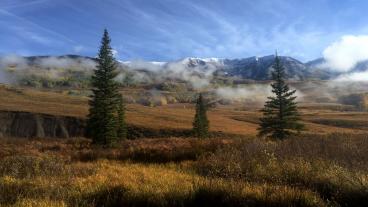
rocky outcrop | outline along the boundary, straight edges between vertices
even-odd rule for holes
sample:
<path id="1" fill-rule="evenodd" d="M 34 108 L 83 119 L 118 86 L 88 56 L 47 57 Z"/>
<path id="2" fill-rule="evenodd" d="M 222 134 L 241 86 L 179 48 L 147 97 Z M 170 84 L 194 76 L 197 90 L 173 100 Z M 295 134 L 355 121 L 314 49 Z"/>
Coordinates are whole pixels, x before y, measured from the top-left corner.
<path id="1" fill-rule="evenodd" d="M 81 118 L 65 116 L 59 116 L 44 114 L 27 112 L 13 111 L 0 111 L 0 137 L 34 138 L 63 138 L 84 137 L 85 135 L 86 120 Z M 128 139 L 151 138 L 180 137 L 189 137 L 193 135 L 190 129 L 172 129 L 168 128 L 160 129 L 156 129 L 128 124 L 127 129 Z M 210 137 L 236 137 L 240 135 L 228 134 L 221 132 L 211 132 Z"/>
<path id="2" fill-rule="evenodd" d="M 0 137 L 25 137 L 29 138 L 34 137 L 43 138 L 47 137 L 52 138 L 59 138 L 80 137 L 84 136 L 85 132 L 85 120 L 80 118 L 63 116 L 58 116 L 26 112 L 12 111 L 0 111 Z"/>

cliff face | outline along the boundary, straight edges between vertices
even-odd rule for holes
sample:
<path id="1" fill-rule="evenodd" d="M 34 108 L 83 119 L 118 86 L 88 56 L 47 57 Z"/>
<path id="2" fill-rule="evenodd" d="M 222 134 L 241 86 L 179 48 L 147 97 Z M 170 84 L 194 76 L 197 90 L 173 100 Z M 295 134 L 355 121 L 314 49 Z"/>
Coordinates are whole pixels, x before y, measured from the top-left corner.
<path id="1" fill-rule="evenodd" d="M 81 118 L 66 116 L 59 116 L 36 113 L 13 111 L 0 111 L 0 137 L 34 138 L 63 138 L 84 137 L 85 135 L 86 120 Z M 179 137 L 189 137 L 192 135 L 190 129 L 155 129 L 127 124 L 128 135 L 127 139 L 152 138 Z M 211 132 L 211 137 L 233 137 L 238 135 L 228 134 L 220 132 Z"/>
<path id="2" fill-rule="evenodd" d="M 75 117 L 57 116 L 42 114 L 31 113 L 27 112 L 9 111 L 0 111 L 0 137 L 34 137 L 43 138 L 47 137 L 52 138 L 59 138 L 80 137 L 84 136 L 85 132 L 85 120 Z"/>

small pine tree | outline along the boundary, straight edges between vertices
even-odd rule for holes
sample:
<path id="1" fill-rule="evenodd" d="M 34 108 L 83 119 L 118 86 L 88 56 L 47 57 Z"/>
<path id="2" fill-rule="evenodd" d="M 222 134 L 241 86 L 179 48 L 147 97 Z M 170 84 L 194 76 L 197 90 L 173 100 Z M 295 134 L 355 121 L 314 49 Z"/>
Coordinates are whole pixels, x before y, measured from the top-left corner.
<path id="1" fill-rule="evenodd" d="M 206 112 L 207 112 L 207 107 L 205 103 L 204 102 L 202 94 L 200 93 L 197 100 L 196 105 L 196 111 L 193 124 L 193 135 L 199 138 L 204 138 L 208 137 L 209 123 Z"/>
<path id="2" fill-rule="evenodd" d="M 123 98 L 120 94 L 119 100 L 117 112 L 117 125 L 118 123 L 117 130 L 117 135 L 119 139 L 126 139 L 127 137 L 127 127 L 125 121 L 125 108 L 123 100 Z"/>
<path id="3" fill-rule="evenodd" d="M 87 135 L 93 139 L 93 143 L 108 146 L 114 145 L 117 140 L 117 123 L 116 112 L 119 97 L 118 88 L 118 83 L 114 80 L 118 74 L 116 70 L 116 61 L 113 56 L 112 49 L 110 45 L 111 40 L 107 31 L 105 28 L 97 60 L 98 64 L 91 81 L 93 93 L 89 102 L 90 107 L 87 124 Z"/>
<path id="4" fill-rule="evenodd" d="M 272 78 L 274 82 L 271 84 L 272 90 L 276 97 L 268 97 L 268 102 L 267 100 L 263 109 L 262 108 L 263 116 L 260 120 L 259 136 L 266 136 L 273 139 L 283 139 L 302 130 L 303 124 L 299 122 L 300 120 L 299 114 L 297 110 L 297 103 L 295 102 L 296 96 L 293 96 L 296 91 L 290 89 L 288 85 L 285 81 L 285 70 L 279 58 L 276 53 L 275 61 L 273 67 Z"/>

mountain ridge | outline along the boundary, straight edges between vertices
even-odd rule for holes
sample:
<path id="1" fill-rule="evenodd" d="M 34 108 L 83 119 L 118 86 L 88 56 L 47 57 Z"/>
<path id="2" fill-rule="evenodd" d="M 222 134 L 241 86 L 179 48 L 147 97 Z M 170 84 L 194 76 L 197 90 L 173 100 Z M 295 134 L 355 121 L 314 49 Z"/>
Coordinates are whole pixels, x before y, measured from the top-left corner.
<path id="1" fill-rule="evenodd" d="M 202 72 L 206 72 L 210 71 L 222 76 L 229 77 L 236 77 L 244 79 L 259 80 L 269 80 L 275 55 L 268 55 L 266 56 L 254 56 L 243 58 L 220 58 L 212 57 L 208 58 L 188 57 L 173 61 L 148 61 L 138 60 L 124 61 L 118 60 L 121 67 L 130 70 L 137 70 L 152 72 L 172 71 L 178 68 L 190 71 Z M 37 67 L 45 67 L 45 65 L 49 68 L 57 67 L 61 66 L 66 67 L 78 67 L 77 64 L 84 65 L 89 68 L 96 64 L 97 59 L 93 57 L 70 54 L 55 56 L 48 55 L 40 56 L 19 56 L 11 58 L 0 57 L 0 66 L 7 66 L 11 65 L 16 67 L 19 64 L 28 64 Z M 285 68 L 288 79 L 298 80 L 313 79 L 327 80 L 335 78 L 344 73 L 325 67 L 319 67 L 325 63 L 324 58 L 318 58 L 314 60 L 303 62 L 295 58 L 288 56 L 279 56 Z M 365 71 L 368 67 L 368 61 L 363 61 L 355 66 L 351 71 Z M 21 63 L 20 59 L 24 61 Z"/>

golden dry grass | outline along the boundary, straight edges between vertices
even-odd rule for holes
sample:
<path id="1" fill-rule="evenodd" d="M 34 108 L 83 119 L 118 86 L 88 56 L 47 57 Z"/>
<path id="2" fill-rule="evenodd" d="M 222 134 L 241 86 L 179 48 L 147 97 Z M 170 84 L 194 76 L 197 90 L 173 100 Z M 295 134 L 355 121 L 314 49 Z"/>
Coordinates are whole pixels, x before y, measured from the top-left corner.
<path id="1" fill-rule="evenodd" d="M 255 184 L 244 182 L 235 182 L 219 179 L 210 179 L 197 175 L 192 172 L 185 170 L 179 165 L 173 164 L 160 165 L 154 164 L 146 165 L 103 160 L 91 163 L 64 163 L 62 169 L 58 169 L 60 173 L 54 174 L 46 173 L 53 167 L 52 163 L 46 168 L 41 168 L 39 174 L 31 174 L 27 177 L 22 177 L 16 174 L 2 172 L 0 176 L 0 205 L 5 206 L 212 206 L 216 205 L 229 206 L 325 206 L 325 202 L 314 193 L 308 190 L 279 185 Z M 17 171 L 25 170 L 19 165 L 9 164 L 4 166 Z M 36 159 L 36 157 L 21 157 L 17 160 L 22 164 L 27 164 L 29 159 Z M 62 163 L 63 159 L 57 162 Z"/>
<path id="2" fill-rule="evenodd" d="M 39 90 L 28 88 L 16 88 L 2 85 L 0 88 L 0 110 L 24 111 L 57 115 L 72 116 L 84 118 L 88 112 L 88 98 L 84 96 L 76 96 L 68 95 L 62 91 L 48 90 Z M 192 126 L 192 121 L 194 114 L 194 107 L 190 104 L 173 104 L 155 107 L 148 107 L 136 104 L 127 104 L 127 122 L 134 125 L 155 129 L 190 129 Z M 208 113 L 210 121 L 210 130 L 220 132 L 231 134 L 248 135 L 257 135 L 258 120 L 261 115 L 254 107 L 249 107 L 241 105 L 231 105 L 229 106 L 221 106 L 211 109 Z M 325 107 L 321 109 L 316 109 L 315 105 L 319 103 L 314 103 L 312 108 L 307 104 L 303 104 L 302 111 L 302 117 L 306 125 L 307 133 L 321 134 L 337 132 L 356 133 L 366 132 L 366 128 L 354 127 L 354 123 L 349 122 L 348 127 L 326 122 L 319 122 L 315 119 L 321 119 L 362 121 L 368 119 L 368 112 L 337 111 L 337 109 Z"/>
<path id="3" fill-rule="evenodd" d="M 77 97 L 69 96 L 65 94 L 51 91 L 44 91 L 27 88 L 16 88 L 4 85 L 0 85 L 0 110 L 21 111 L 40 113 L 69 116 L 84 117 L 88 113 L 87 102 L 88 99 L 85 97 Z"/>
<path id="4" fill-rule="evenodd" d="M 202 145 L 206 146 L 213 141 L 183 138 L 148 139 L 124 141 L 119 148 L 112 149 L 96 148 L 90 145 L 87 139 L 0 139 L 0 206 L 177 206 L 342 206 L 354 206 L 366 204 L 367 182 L 367 158 L 366 148 L 368 144 L 366 135 L 342 135 L 301 137 L 281 142 L 269 142 L 257 139 L 253 140 L 219 140 L 214 143 L 220 148 L 214 152 L 212 148 L 200 147 Z M 134 157 L 135 153 L 153 150 L 161 157 L 165 157 L 168 152 L 180 154 L 193 147 L 200 151 L 204 150 L 199 161 L 193 160 L 184 160 L 162 164 L 147 164 L 146 160 L 128 159 Z M 93 150 L 99 159 L 91 159 L 86 162 L 76 155 L 86 150 Z M 126 160 L 116 155 L 118 150 L 130 151 Z"/>
<path id="5" fill-rule="evenodd" d="M 306 104 L 301 107 L 302 118 L 308 130 L 294 139 L 276 143 L 249 139 L 212 139 L 200 140 L 193 138 L 167 138 L 128 140 L 122 142 L 118 148 L 108 149 L 91 146 L 88 139 L 20 139 L 12 138 L 0 140 L 0 206 L 199 206 L 348 206 L 354 204 L 364 203 L 368 186 L 366 140 L 367 127 L 361 124 L 367 123 L 368 113 L 362 112 L 342 111 L 335 107 L 314 103 L 313 106 Z M 23 111 L 85 118 L 88 112 L 87 98 L 83 96 L 71 96 L 63 91 L 41 90 L 0 86 L 0 110 Z M 148 107 L 130 103 L 127 107 L 127 123 L 140 127 L 155 129 L 191 129 L 194 112 L 194 106 L 190 104 L 176 104 L 154 107 Z M 230 105 L 213 108 L 207 113 L 211 123 L 210 131 L 253 137 L 256 135 L 260 113 L 257 109 L 243 105 Z M 323 135 L 337 132 L 347 133 L 336 137 Z"/>
<path id="6" fill-rule="evenodd" d="M 321 197 L 330 201 L 332 206 L 364 206 L 368 205 L 368 176 L 367 172 L 368 160 L 368 138 L 367 134 L 356 135 L 352 134 L 333 134 L 331 135 L 309 135 L 294 137 L 288 140 L 276 142 L 268 142 L 260 139 L 248 140 L 243 140 L 239 143 L 234 145 L 229 145 L 213 154 L 206 155 L 196 163 L 199 172 L 205 176 L 228 178 L 252 182 L 262 182 L 277 184 L 285 184 L 289 186 L 301 186 L 319 193 Z"/>

